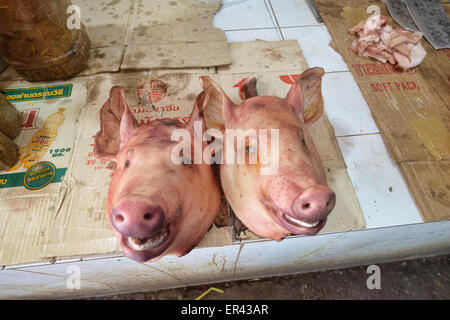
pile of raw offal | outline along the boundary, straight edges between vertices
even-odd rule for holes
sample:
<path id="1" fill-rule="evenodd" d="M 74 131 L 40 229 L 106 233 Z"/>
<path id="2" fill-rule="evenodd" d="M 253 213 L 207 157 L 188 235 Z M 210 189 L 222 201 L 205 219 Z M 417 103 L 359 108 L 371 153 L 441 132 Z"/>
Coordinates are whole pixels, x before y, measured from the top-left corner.
<path id="1" fill-rule="evenodd" d="M 354 40 L 351 47 L 352 51 L 361 56 L 366 56 L 371 57 L 379 61 L 384 63 L 388 62 L 404 70 L 414 67 L 420 64 L 425 57 L 426 53 L 420 42 L 421 38 L 423 37 L 423 33 L 419 32 L 411 32 L 403 29 L 397 28 L 387 24 L 387 18 L 380 15 L 376 15 L 360 22 L 360 23 L 348 30 L 351 34 L 359 36 Z"/>

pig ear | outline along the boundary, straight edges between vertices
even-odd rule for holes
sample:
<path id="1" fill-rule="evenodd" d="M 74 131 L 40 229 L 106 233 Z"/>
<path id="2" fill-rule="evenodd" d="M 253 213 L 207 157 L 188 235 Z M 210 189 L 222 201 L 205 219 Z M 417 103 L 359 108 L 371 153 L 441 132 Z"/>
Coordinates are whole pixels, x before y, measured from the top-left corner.
<path id="1" fill-rule="evenodd" d="M 121 119 L 120 124 L 120 147 L 122 147 L 128 140 L 138 126 L 137 120 L 136 119 L 126 104 L 125 100 L 123 98 L 123 100 L 125 104 L 124 112 Z"/>
<path id="2" fill-rule="evenodd" d="M 304 122 L 307 126 L 318 120 L 323 113 L 324 105 L 321 87 L 321 80 L 324 73 L 324 68 L 316 67 L 308 69 L 301 74 L 299 76 L 295 81 L 285 99 L 292 108 L 301 115 L 303 115 Z"/>
<path id="3" fill-rule="evenodd" d="M 122 87 L 114 86 L 110 91 L 110 97 L 104 104 L 100 111 L 100 131 L 96 134 L 94 150 L 95 156 L 100 159 L 114 160 L 118 151 L 120 150 L 121 141 L 128 138 L 128 134 L 124 133 L 132 131 L 137 127 L 137 123 L 134 117 L 128 107 L 125 100 Z"/>
<path id="4" fill-rule="evenodd" d="M 246 78 L 239 89 L 240 97 L 244 100 L 248 99 L 257 95 L 256 83 L 257 81 L 255 77 L 250 77 L 252 78 Z"/>
<path id="5" fill-rule="evenodd" d="M 224 131 L 226 122 L 231 121 L 234 112 L 232 108 L 236 107 L 218 84 L 213 81 L 209 76 L 201 76 L 200 79 L 201 85 L 205 93 L 203 103 L 199 106 L 204 118 L 206 129 L 215 128 Z"/>
<path id="6" fill-rule="evenodd" d="M 194 136 L 194 123 L 197 121 L 201 121 L 202 125 L 202 132 L 204 131 L 205 127 L 202 110 L 201 111 L 201 106 L 203 105 L 205 97 L 205 93 L 203 90 L 196 98 L 193 109 L 191 113 L 189 121 L 186 123 L 185 128 L 189 130 L 191 132 L 191 136 Z M 200 140 L 202 140 L 202 137 L 200 137 Z"/>

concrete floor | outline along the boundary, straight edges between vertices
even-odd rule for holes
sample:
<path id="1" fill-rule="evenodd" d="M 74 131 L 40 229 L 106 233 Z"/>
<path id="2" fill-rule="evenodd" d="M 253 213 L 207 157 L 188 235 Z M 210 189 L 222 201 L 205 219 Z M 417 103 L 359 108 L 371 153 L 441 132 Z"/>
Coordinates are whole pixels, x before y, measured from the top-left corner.
<path id="1" fill-rule="evenodd" d="M 381 289 L 368 289 L 366 283 L 368 278 L 373 273 L 367 274 L 367 266 L 363 266 L 345 269 L 301 274 L 290 276 L 266 278 L 191 287 L 158 291 L 109 296 L 98 298 L 104 300 L 114 299 L 129 300 L 193 300 L 199 296 L 211 287 L 215 287 L 224 291 L 223 293 L 212 291 L 201 299 L 205 300 L 232 299 L 241 300 L 252 299 L 256 300 L 263 299 L 275 300 L 326 299 L 441 299 L 446 300 L 450 299 L 450 255 L 391 263 L 379 264 L 381 277 Z"/>

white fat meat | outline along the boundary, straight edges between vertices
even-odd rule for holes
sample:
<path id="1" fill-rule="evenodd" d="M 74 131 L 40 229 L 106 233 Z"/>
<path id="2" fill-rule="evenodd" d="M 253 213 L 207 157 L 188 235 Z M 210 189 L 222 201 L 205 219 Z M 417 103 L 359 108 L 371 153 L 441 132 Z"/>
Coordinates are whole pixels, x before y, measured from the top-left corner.
<path id="1" fill-rule="evenodd" d="M 391 26 L 387 24 L 387 18 L 383 16 L 377 15 L 362 21 L 355 26 L 349 29 L 350 34 L 356 35 L 358 38 L 353 41 L 351 48 L 357 55 L 371 57 L 379 61 L 384 63 L 388 62 L 404 70 L 412 68 L 420 64 L 425 57 L 426 53 L 420 42 L 423 36 L 422 32 L 412 32 Z"/>

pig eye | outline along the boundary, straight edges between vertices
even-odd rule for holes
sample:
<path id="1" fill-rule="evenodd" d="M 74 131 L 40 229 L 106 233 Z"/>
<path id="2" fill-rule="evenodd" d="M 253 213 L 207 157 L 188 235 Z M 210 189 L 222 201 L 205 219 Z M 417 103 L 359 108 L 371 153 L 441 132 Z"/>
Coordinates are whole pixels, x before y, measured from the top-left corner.
<path id="1" fill-rule="evenodd" d="M 246 148 L 246 152 L 248 153 L 252 153 L 257 151 L 255 147 L 251 145 L 247 145 Z"/>
<path id="2" fill-rule="evenodd" d="M 307 148 L 306 141 L 304 135 L 304 133 L 302 129 L 299 129 L 298 132 L 299 139 L 301 140 L 302 144 L 305 148 Z"/>
<path id="3" fill-rule="evenodd" d="M 134 149 L 129 149 L 126 155 L 126 160 L 123 167 L 128 168 L 130 164 L 130 160 L 128 159 L 133 159 L 134 155 Z"/>
<path id="4" fill-rule="evenodd" d="M 182 159 L 181 164 L 184 165 L 188 165 L 192 163 L 191 158 L 188 154 L 186 157 L 183 153 L 183 150 L 180 150 L 179 155 L 179 157 Z"/>

